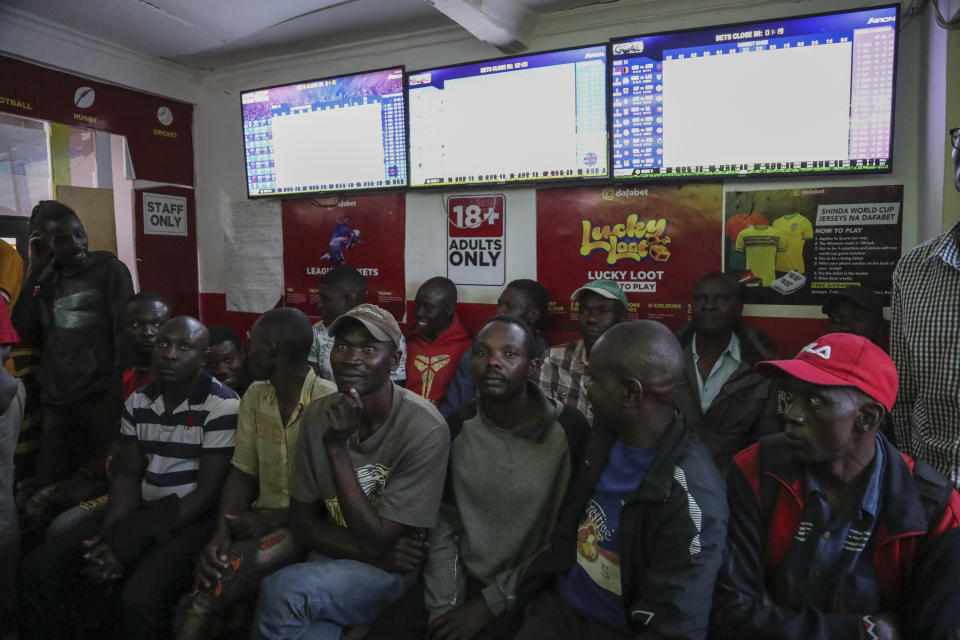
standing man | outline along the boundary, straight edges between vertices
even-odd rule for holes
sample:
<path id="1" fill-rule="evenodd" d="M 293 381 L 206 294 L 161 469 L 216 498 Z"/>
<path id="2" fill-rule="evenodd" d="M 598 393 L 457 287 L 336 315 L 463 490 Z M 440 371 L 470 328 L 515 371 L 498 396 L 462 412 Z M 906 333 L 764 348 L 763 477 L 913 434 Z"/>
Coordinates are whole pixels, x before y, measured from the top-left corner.
<path id="1" fill-rule="evenodd" d="M 740 285 L 733 277 L 721 272 L 713 272 L 703 277 L 694 287 L 691 323 L 678 332 L 677 336 L 684 351 L 684 377 L 677 393 L 677 406 L 687 422 L 710 452 L 719 469 L 725 467 L 736 453 L 755 441 L 763 434 L 777 432 L 777 395 L 772 380 L 754 372 L 753 367 L 759 361 L 776 357 L 767 347 L 768 337 L 741 323 L 742 306 Z"/>
<path id="2" fill-rule="evenodd" d="M 35 287 L 23 293 L 36 296 L 44 350 L 39 373 L 42 389 L 43 425 L 37 472 L 39 486 L 44 487 L 69 475 L 77 468 L 103 458 L 115 433 L 122 403 L 120 395 L 120 372 L 116 366 L 115 335 L 117 320 L 124 304 L 134 294 L 130 272 L 117 257 L 106 251 L 89 252 L 86 231 L 73 210 L 57 201 L 39 203 L 45 208 L 42 215 L 43 235 L 53 256 L 52 268 Z"/>
<path id="3" fill-rule="evenodd" d="M 457 291 L 453 282 L 446 277 L 435 277 L 426 281 L 418 290 L 415 300 L 416 323 L 409 335 L 409 356 L 407 362 L 407 387 L 437 405 L 442 402 L 453 379 L 460 359 L 471 346 L 470 334 L 456 315 Z"/>
<path id="4" fill-rule="evenodd" d="M 900 379 L 899 395 L 893 414 L 897 445 L 904 452 L 929 462 L 960 488 L 960 379 L 955 364 L 960 361 L 960 326 L 957 315 L 957 302 L 960 298 L 960 223 L 956 223 L 946 233 L 915 248 L 901 258 L 893 275 L 891 351 Z M 960 192 L 960 127 L 950 130 L 955 188 Z"/>
<path id="5" fill-rule="evenodd" d="M 587 388 L 589 384 L 588 361 L 593 345 L 605 331 L 624 320 L 627 312 L 627 299 L 621 287 L 613 280 L 596 280 L 576 289 L 570 299 L 578 303 L 578 322 L 581 339 L 551 348 L 544 354 L 537 378 L 537 382 L 544 394 L 579 410 L 593 424 L 593 411 L 587 396 Z"/>
<path id="6" fill-rule="evenodd" d="M 329 270 L 321 277 L 318 289 L 318 307 L 322 320 L 313 326 L 314 338 L 308 360 L 319 377 L 334 382 L 333 372 L 330 363 L 330 356 L 334 341 L 327 329 L 335 320 L 349 310 L 364 302 L 367 295 L 367 282 L 363 275 L 353 266 L 341 265 Z M 391 379 L 401 385 L 406 379 L 406 341 L 401 337 L 401 359 L 397 366 L 391 373 Z"/>
<path id="7" fill-rule="evenodd" d="M 541 325 L 547 310 L 549 299 L 546 289 L 537 281 L 526 279 L 517 279 L 509 283 L 501 294 L 497 302 L 497 314 L 513 317 L 520 319 L 534 332 L 535 340 L 533 351 L 526 355 L 533 361 L 537 361 L 549 347 L 540 332 Z M 455 376 L 438 408 L 446 418 L 457 408 L 477 398 L 477 389 L 474 383 L 472 367 L 473 350 L 469 348 L 460 359 Z"/>
<path id="8" fill-rule="evenodd" d="M 308 561 L 277 571 L 262 582 L 253 631 L 254 638 L 337 640 L 343 627 L 371 623 L 411 587 L 417 576 L 403 560 L 409 547 L 420 553 L 422 530 L 436 526 L 449 449 L 450 431 L 434 406 L 416 394 L 390 382 L 390 372 L 399 361 L 400 326 L 387 310 L 365 303 L 345 312 L 329 328 L 335 340 L 331 361 L 340 393 L 312 402 L 304 411 L 297 454 L 290 482 L 289 526 L 297 542 L 310 551 Z"/>
<path id="9" fill-rule="evenodd" d="M 67 637 L 89 613 L 83 597 L 97 583 L 122 581 L 119 598 L 121 637 L 133 639 L 168 638 L 171 632 L 171 609 L 188 580 L 198 552 L 209 538 L 214 525 L 216 500 L 226 475 L 233 450 L 239 400 L 234 392 L 210 376 L 203 368 L 209 341 L 207 329 L 194 318 L 183 316 L 168 320 L 157 336 L 153 362 L 156 379 L 126 400 L 105 515 L 83 519 L 72 528 L 50 538 L 25 558 L 21 568 L 22 636 L 25 640 Z"/>
<path id="10" fill-rule="evenodd" d="M 590 359 L 591 382 L 588 391 L 596 419 L 581 472 L 574 480 L 550 547 L 534 559 L 523 583 L 528 587 L 548 586 L 525 607 L 523 625 L 514 640 L 561 638 L 568 640 L 699 640 L 705 638 L 715 577 L 723 556 L 727 511 L 722 480 L 705 449 L 674 409 L 674 396 L 683 372 L 683 353 L 674 335 L 661 323 L 643 320 L 615 325 L 596 341 Z"/>
<path id="11" fill-rule="evenodd" d="M 735 640 L 799 640 L 840 638 L 894 640 L 901 638 L 956 638 L 959 596 L 957 563 L 960 556 L 960 499 L 948 480 L 925 463 L 902 455 L 877 431 L 897 394 L 897 373 L 888 354 L 864 337 L 837 333 L 820 337 L 792 359 L 757 363 L 761 374 L 782 378 L 791 400 L 784 415 L 785 433 L 769 437 L 737 454 L 727 474 L 727 492 L 730 511 L 728 542 L 715 593 L 711 638 Z"/>
<path id="12" fill-rule="evenodd" d="M 215 532 L 201 554 L 195 570 L 196 589 L 182 606 L 184 615 L 176 626 L 178 640 L 209 637 L 210 612 L 222 612 L 239 598 L 255 595 L 263 577 L 296 560 L 301 550 L 288 530 L 289 478 L 296 452 L 304 409 L 313 401 L 337 391 L 335 385 L 317 376 L 306 360 L 314 337 L 309 320 L 301 311 L 289 307 L 266 311 L 251 328 L 248 362 L 254 382 L 241 400 L 235 448 L 231 467 L 223 489 Z"/>

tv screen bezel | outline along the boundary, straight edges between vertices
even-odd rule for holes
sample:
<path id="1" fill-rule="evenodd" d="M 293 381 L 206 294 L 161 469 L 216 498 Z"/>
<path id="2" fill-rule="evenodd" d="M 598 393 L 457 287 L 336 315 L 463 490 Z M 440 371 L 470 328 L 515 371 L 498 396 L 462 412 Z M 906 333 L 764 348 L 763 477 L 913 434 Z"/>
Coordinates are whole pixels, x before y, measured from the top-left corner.
<path id="1" fill-rule="evenodd" d="M 411 108 L 409 80 L 410 76 L 421 73 L 479 64 L 487 62 L 505 62 L 538 55 L 592 48 L 604 48 L 606 56 L 604 74 L 606 120 L 604 133 L 606 138 L 607 154 L 607 172 L 594 177 L 570 177 L 547 179 L 479 181 L 417 185 L 413 184 L 411 170 L 408 166 L 408 191 L 437 191 L 481 187 L 525 187 L 538 188 L 546 186 L 565 186 L 580 185 L 584 186 L 608 184 L 612 176 L 612 168 L 610 162 L 612 155 L 611 147 L 610 76 L 609 54 L 611 50 L 608 41 L 605 42 L 534 51 L 506 56 L 484 58 L 451 64 L 433 66 L 407 72 L 405 76 L 405 87 L 408 103 L 407 111 L 408 121 L 408 147 L 407 156 L 408 164 L 412 167 L 412 155 L 410 151 L 413 142 L 409 134 L 409 119 L 411 115 Z"/>
<path id="2" fill-rule="evenodd" d="M 252 200 L 268 198 L 310 198 L 319 196 L 380 194 L 406 191 L 409 187 L 410 182 L 409 145 L 409 95 L 406 88 L 407 76 L 405 65 L 399 64 L 380 68 L 313 78 L 242 90 L 240 92 L 241 132 L 243 145 L 244 183 L 248 199 Z M 399 70 L 401 74 L 401 91 L 404 103 L 404 122 L 403 140 L 407 180 L 405 185 L 391 185 L 378 187 L 333 189 L 287 193 L 257 194 L 250 194 L 245 139 L 243 133 L 243 96 L 248 93 L 310 83 L 394 70 Z"/>
<path id="3" fill-rule="evenodd" d="M 718 24 L 611 38 L 608 42 L 607 68 L 608 88 L 608 133 L 609 167 L 612 185 L 633 185 L 663 183 L 720 182 L 728 180 L 732 181 L 819 177 L 849 177 L 891 174 L 894 169 L 894 149 L 896 114 L 896 101 L 899 58 L 901 7 L 899 2 L 856 8 Z M 839 171 L 819 171 L 807 170 L 713 173 L 667 176 L 652 174 L 632 177 L 615 175 L 613 166 L 614 140 L 612 97 L 612 82 L 613 48 L 615 44 L 649 37 L 669 35 L 791 20 L 824 17 L 832 15 L 855 13 L 893 8 L 896 12 L 892 85 L 888 167 Z"/>

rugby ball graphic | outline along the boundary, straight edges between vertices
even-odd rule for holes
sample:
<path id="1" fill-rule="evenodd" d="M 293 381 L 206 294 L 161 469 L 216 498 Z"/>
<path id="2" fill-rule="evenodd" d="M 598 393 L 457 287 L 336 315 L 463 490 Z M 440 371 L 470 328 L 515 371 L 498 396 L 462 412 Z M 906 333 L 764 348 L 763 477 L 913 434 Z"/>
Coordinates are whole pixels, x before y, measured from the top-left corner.
<path id="1" fill-rule="evenodd" d="M 95 97 L 95 91 L 92 87 L 82 86 L 76 90 L 74 97 L 74 102 L 77 107 L 83 109 L 91 107 L 94 103 Z"/>

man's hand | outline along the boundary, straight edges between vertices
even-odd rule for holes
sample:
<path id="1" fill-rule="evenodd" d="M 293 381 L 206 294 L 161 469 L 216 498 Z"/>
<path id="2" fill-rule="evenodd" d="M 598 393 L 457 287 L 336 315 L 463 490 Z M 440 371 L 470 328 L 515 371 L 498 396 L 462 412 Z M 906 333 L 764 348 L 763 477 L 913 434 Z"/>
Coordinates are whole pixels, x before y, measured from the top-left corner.
<path id="1" fill-rule="evenodd" d="M 123 577 L 124 567 L 115 556 L 109 546 L 101 540 L 100 535 L 91 539 L 84 540 L 82 544 L 88 550 L 83 557 L 88 562 L 83 571 L 93 582 L 100 583 L 118 580 Z"/>
<path id="2" fill-rule="evenodd" d="M 250 510 L 237 515 L 225 514 L 225 515 L 233 540 L 240 540 L 258 538 L 276 528 L 273 524 L 272 520 L 269 514 L 265 512 L 256 510 Z"/>
<path id="3" fill-rule="evenodd" d="M 203 589 L 208 589 L 222 577 L 221 571 L 228 566 L 228 552 L 231 541 L 228 535 L 221 538 L 216 537 L 207 544 L 200 553 L 193 575 L 195 585 Z"/>
<path id="4" fill-rule="evenodd" d="M 385 571 L 393 573 L 404 573 L 416 570 L 423 564 L 429 545 L 427 541 L 419 537 L 408 535 L 401 535 L 391 549 L 382 556 L 376 559 L 375 565 Z"/>
<path id="5" fill-rule="evenodd" d="M 434 619 L 428 626 L 428 639 L 433 640 L 470 640 L 476 636 L 493 616 L 482 595 L 470 599 L 462 605 Z"/>
<path id="6" fill-rule="evenodd" d="M 893 613 L 886 612 L 881 614 L 870 616 L 875 625 L 874 631 L 879 640 L 899 640 L 901 636 L 899 630 L 899 623 L 896 617 Z"/>
<path id="7" fill-rule="evenodd" d="M 360 426 L 363 409 L 363 404 L 360 396 L 356 389 L 351 388 L 348 394 L 339 394 L 339 399 L 332 404 L 325 412 L 325 418 L 328 426 L 323 436 L 323 443 L 328 446 L 343 446 L 353 434 L 357 432 Z"/>
<path id="8" fill-rule="evenodd" d="M 48 245 L 44 241 L 42 237 L 36 232 L 30 233 L 28 244 L 28 267 L 38 274 L 45 269 L 51 262 L 53 257 Z"/>

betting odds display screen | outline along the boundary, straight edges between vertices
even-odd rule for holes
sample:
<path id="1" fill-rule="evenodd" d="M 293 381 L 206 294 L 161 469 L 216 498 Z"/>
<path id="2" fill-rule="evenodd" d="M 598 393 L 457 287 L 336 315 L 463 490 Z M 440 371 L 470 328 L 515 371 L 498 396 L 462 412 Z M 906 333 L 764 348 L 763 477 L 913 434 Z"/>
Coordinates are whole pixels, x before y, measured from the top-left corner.
<path id="1" fill-rule="evenodd" d="M 359 191 L 402 188 L 407 186 L 405 98 L 402 67 L 399 67 L 248 91 L 241 94 L 248 193 L 249 197 L 286 195 L 336 191 Z"/>
<path id="2" fill-rule="evenodd" d="M 898 6 L 886 7 L 621 39 L 611 42 L 612 167 L 615 180 L 674 177 L 840 174 L 890 172 L 891 158 Z"/>
<path id="3" fill-rule="evenodd" d="M 499 184 L 609 178 L 606 97 L 606 46 L 599 45 L 413 72 L 407 77 L 410 105 L 410 187 L 423 187 L 494 183 Z"/>

